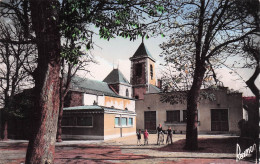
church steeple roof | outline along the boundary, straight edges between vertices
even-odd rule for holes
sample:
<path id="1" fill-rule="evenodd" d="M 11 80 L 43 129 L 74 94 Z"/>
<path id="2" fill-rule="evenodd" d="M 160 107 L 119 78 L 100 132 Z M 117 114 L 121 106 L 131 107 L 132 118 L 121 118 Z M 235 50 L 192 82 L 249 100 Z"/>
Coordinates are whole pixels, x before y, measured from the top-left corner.
<path id="1" fill-rule="evenodd" d="M 134 54 L 130 59 L 130 60 L 138 58 L 142 58 L 147 57 L 154 61 L 155 61 L 155 60 L 145 46 L 143 42 L 142 42 Z"/>
<path id="2" fill-rule="evenodd" d="M 119 69 L 113 69 L 107 76 L 107 77 L 102 81 L 107 83 L 109 84 L 122 83 L 126 84 L 130 84 L 129 82 L 120 71 Z"/>

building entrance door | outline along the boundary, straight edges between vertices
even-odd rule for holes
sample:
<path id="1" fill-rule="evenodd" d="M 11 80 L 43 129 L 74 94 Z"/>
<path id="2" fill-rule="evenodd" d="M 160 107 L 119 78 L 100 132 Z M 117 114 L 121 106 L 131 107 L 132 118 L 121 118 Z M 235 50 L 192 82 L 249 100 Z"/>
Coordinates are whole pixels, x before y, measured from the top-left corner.
<path id="1" fill-rule="evenodd" d="M 229 131 L 228 118 L 228 109 L 211 109 L 211 131 Z"/>
<path id="2" fill-rule="evenodd" d="M 145 111 L 144 114 L 144 125 L 145 129 L 150 130 L 156 130 L 156 111 Z"/>

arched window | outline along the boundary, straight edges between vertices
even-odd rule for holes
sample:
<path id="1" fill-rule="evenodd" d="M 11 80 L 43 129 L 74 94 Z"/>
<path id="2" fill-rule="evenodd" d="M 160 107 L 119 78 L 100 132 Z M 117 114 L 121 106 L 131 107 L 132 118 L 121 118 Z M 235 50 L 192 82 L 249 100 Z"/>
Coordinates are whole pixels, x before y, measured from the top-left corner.
<path id="1" fill-rule="evenodd" d="M 129 92 L 127 88 L 126 91 L 126 97 L 129 97 Z"/>
<path id="2" fill-rule="evenodd" d="M 150 74 L 152 80 L 153 78 L 153 67 L 151 63 L 150 68 Z"/>

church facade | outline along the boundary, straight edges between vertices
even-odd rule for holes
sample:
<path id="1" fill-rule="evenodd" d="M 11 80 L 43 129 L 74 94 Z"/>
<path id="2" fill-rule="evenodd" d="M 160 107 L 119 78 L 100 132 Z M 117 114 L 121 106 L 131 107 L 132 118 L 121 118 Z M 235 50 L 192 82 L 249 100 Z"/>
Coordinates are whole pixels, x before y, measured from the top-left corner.
<path id="1" fill-rule="evenodd" d="M 130 59 L 131 63 L 130 83 L 118 69 L 113 69 L 103 81 L 99 81 L 76 77 L 73 78 L 71 88 L 65 100 L 64 116 L 62 122 L 63 138 L 74 139 L 107 139 L 120 137 L 130 135 L 135 135 L 137 129 L 146 129 L 150 131 L 155 131 L 159 123 L 166 130 L 169 126 L 177 133 L 185 133 L 186 129 L 186 104 L 178 104 L 172 105 L 169 103 L 162 103 L 160 100 L 162 93 L 158 84 L 155 73 L 155 60 L 142 42 L 134 54 Z M 228 133 L 239 134 L 238 123 L 243 117 L 242 93 L 231 93 L 224 87 L 213 91 L 217 101 L 201 100 L 198 105 L 198 120 L 197 124 L 199 133 Z"/>

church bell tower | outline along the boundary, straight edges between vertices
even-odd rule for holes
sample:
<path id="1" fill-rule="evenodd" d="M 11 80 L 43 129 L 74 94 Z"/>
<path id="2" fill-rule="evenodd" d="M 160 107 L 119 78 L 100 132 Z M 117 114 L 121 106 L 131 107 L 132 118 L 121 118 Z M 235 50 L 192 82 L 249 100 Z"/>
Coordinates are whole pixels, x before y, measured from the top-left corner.
<path id="1" fill-rule="evenodd" d="M 143 42 L 142 42 L 134 54 L 130 59 L 131 63 L 131 68 L 130 83 L 132 84 L 133 90 L 133 97 L 137 99 L 143 99 L 145 93 L 149 93 L 150 87 L 155 86 L 156 84 L 156 79 L 154 67 L 155 63 L 155 60 L 151 55 L 145 46 Z"/>

